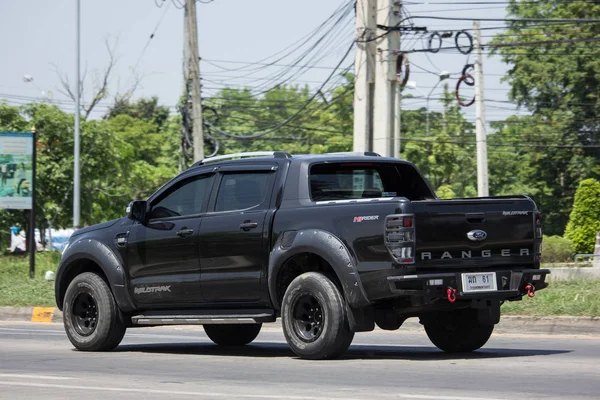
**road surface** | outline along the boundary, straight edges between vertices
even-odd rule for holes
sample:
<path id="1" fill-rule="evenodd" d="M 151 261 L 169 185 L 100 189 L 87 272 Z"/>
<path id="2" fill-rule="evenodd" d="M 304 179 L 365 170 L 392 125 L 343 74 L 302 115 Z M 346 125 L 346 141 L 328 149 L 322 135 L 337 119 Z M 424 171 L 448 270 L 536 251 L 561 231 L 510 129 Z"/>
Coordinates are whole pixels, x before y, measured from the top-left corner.
<path id="1" fill-rule="evenodd" d="M 600 399 L 600 337 L 586 336 L 550 336 L 494 335 L 483 349 L 470 355 L 455 356 L 442 353 L 431 344 L 424 333 L 390 332 L 379 331 L 357 334 L 352 346 L 344 358 L 331 361 L 309 361 L 296 359 L 285 343 L 283 335 L 278 328 L 265 328 L 253 344 L 239 349 L 221 349 L 208 340 L 201 327 L 169 327 L 130 329 L 116 351 L 105 353 L 86 353 L 73 350 L 60 324 L 6 323 L 0 323 L 0 399 L 61 399 L 65 398 L 108 399 L 270 399 L 293 400 L 312 398 L 349 400 L 360 399 L 490 400 L 495 399 Z"/>

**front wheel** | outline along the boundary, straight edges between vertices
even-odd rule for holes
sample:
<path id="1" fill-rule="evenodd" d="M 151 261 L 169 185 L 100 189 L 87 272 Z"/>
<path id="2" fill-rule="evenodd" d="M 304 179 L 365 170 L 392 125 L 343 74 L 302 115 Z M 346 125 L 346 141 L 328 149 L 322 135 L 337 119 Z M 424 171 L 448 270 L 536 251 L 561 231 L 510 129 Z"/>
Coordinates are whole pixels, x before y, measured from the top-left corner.
<path id="1" fill-rule="evenodd" d="M 66 290 L 63 309 L 63 319 L 65 330 L 70 341 L 78 350 L 87 351 L 104 351 L 111 350 L 118 346 L 124 336 L 126 329 L 122 315 L 116 303 L 108 285 L 101 277 L 94 273 L 86 272 L 75 277 Z"/>
<path id="2" fill-rule="evenodd" d="M 242 346 L 251 343 L 258 335 L 263 324 L 207 324 L 203 326 L 206 334 L 214 343 L 223 346 Z"/>
<path id="3" fill-rule="evenodd" d="M 429 338 L 435 346 L 448 353 L 465 352 L 470 352 L 481 348 L 490 338 L 494 328 L 494 324 L 482 324 L 478 322 L 477 310 L 469 309 L 459 310 L 436 314 L 423 319 L 424 328 Z"/>
<path id="4" fill-rule="evenodd" d="M 355 333 L 350 330 L 347 316 L 345 299 L 336 285 L 328 278 L 322 274 L 314 272 L 309 272 L 301 275 L 294 279 L 286 290 L 283 300 L 281 310 L 283 331 L 287 342 L 294 353 L 303 358 L 310 359 L 327 359 L 339 357 L 349 348 Z"/>

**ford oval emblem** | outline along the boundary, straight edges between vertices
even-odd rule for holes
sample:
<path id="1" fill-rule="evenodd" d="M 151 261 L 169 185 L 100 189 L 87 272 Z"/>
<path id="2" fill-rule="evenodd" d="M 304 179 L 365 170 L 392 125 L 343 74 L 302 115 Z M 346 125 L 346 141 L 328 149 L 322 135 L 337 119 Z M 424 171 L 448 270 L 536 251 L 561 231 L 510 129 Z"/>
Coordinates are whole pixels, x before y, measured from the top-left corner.
<path id="1" fill-rule="evenodd" d="M 481 230 L 473 230 L 467 233 L 467 235 L 468 239 L 474 241 L 482 241 L 486 239 L 487 238 L 487 234 L 485 231 Z"/>

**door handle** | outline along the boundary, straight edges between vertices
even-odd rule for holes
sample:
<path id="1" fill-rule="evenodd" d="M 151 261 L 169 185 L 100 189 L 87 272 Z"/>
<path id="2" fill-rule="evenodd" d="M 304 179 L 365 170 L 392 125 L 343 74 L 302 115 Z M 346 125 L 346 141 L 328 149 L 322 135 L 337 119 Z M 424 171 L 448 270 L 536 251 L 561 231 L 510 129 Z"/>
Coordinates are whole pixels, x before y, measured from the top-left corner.
<path id="1" fill-rule="evenodd" d="M 258 225 L 258 223 L 256 222 L 246 221 L 239 225 L 240 229 L 241 229 L 245 231 L 249 231 L 249 230 L 257 227 Z"/>
<path id="2" fill-rule="evenodd" d="M 194 233 L 193 229 L 188 229 L 184 228 L 182 229 L 176 233 L 177 235 L 178 236 L 183 238 L 191 235 Z"/>

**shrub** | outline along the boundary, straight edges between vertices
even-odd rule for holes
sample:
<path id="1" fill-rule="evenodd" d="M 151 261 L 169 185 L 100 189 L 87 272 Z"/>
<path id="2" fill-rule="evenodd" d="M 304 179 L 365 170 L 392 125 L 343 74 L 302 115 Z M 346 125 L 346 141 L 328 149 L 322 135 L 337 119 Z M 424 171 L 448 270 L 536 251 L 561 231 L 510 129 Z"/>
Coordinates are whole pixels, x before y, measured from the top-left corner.
<path id="1" fill-rule="evenodd" d="M 596 235 L 600 230 L 600 182 L 594 179 L 586 179 L 581 182 L 575 194 L 574 202 L 569 221 L 565 231 L 565 237 L 571 240 L 574 244 L 576 253 L 590 254 L 593 253 Z"/>
<path id="2" fill-rule="evenodd" d="M 542 261 L 545 263 L 554 263 L 572 261 L 575 253 L 573 244 L 571 240 L 570 240 L 557 235 L 553 236 L 543 236 L 542 257 Z"/>

